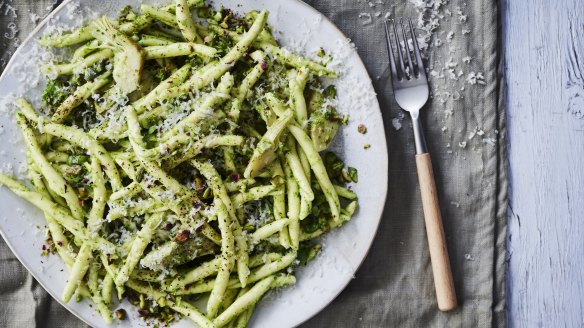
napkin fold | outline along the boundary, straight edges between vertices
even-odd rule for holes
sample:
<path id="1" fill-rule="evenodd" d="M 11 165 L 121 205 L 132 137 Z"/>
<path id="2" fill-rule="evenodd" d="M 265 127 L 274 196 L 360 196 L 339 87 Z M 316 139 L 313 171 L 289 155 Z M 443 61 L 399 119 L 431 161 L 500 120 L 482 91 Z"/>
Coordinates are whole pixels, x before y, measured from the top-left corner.
<path id="1" fill-rule="evenodd" d="M 505 148 L 505 121 L 502 92 L 501 54 L 497 2 L 493 0 L 370 0 L 308 0 L 307 2 L 333 21 L 354 43 L 373 81 L 383 113 L 389 152 L 389 191 L 384 214 L 373 246 L 355 278 L 331 304 L 301 327 L 505 327 L 505 255 L 507 178 Z M 383 29 L 383 19 L 413 17 L 426 57 L 432 97 L 422 112 L 428 144 L 432 157 L 454 278 L 460 307 L 453 312 L 442 313 L 437 308 L 414 159 L 414 144 L 410 120 L 395 103 L 390 85 Z M 20 264 L 4 242 L 0 242 L 0 327 L 80 327 L 85 325 L 51 298 Z M 55 0 L 19 0 L 5 4 L 0 10 L 7 13 L 0 16 L 0 65 L 2 70 L 17 46 L 32 30 L 36 24 L 59 3 Z"/>

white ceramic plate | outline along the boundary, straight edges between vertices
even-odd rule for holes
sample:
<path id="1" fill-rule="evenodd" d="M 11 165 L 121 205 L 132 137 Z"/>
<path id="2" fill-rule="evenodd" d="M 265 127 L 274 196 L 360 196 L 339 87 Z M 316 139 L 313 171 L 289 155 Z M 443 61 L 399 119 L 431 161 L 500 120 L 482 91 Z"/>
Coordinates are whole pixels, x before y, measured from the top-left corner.
<path id="1" fill-rule="evenodd" d="M 356 167 L 359 173 L 359 183 L 353 187 L 359 197 L 360 208 L 351 222 L 326 237 L 323 250 L 317 258 L 297 274 L 297 285 L 270 294 L 259 304 L 250 324 L 251 327 L 290 327 L 299 325 L 323 309 L 339 294 L 352 278 L 366 255 L 376 233 L 386 198 L 387 186 L 387 150 L 382 118 L 374 91 L 364 65 L 346 37 L 328 20 L 311 7 L 298 0 L 259 0 L 255 1 L 215 0 L 215 5 L 222 5 L 239 13 L 255 9 L 266 9 L 270 11 L 269 21 L 282 45 L 313 57 L 319 46 L 335 56 L 335 68 L 341 72 L 341 78 L 336 81 L 341 112 L 350 114 L 350 124 L 343 128 L 334 145 L 348 165 Z M 73 0 L 64 3 L 45 19 L 14 55 L 0 80 L 0 170 L 23 178 L 25 170 L 24 146 L 14 121 L 12 104 L 15 96 L 23 95 L 37 105 L 45 82 L 39 72 L 39 59 L 44 57 L 43 51 L 35 42 L 53 26 L 78 26 L 88 19 L 103 15 L 113 16 L 128 3 L 137 9 L 142 2 L 160 3 L 160 1 L 120 0 L 111 1 Z M 0 229 L 4 238 L 18 258 L 53 297 L 59 301 L 68 273 L 58 256 L 41 257 L 41 248 L 44 241 L 44 218 L 36 208 L 2 188 L 0 192 Z M 72 301 L 64 306 L 85 322 L 96 327 L 108 327 L 88 303 Z M 128 304 L 123 303 L 129 314 L 128 320 L 115 322 L 114 326 L 127 327 L 145 325 Z M 365 124 L 369 131 L 364 135 L 357 132 L 358 124 Z M 175 327 L 192 327 L 191 321 L 181 321 Z M 371 144 L 371 149 L 364 150 L 364 144 Z"/>

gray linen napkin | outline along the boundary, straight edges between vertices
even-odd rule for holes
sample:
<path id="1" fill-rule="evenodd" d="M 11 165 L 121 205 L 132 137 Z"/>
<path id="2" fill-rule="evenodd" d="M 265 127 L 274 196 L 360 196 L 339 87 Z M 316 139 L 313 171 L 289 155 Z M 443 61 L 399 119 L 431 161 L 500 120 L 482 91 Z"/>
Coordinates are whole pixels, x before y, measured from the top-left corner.
<path id="1" fill-rule="evenodd" d="M 498 16 L 496 0 L 395 0 L 311 0 L 307 2 L 332 20 L 355 44 L 373 80 L 384 116 L 390 158 L 388 199 L 380 227 L 370 252 L 355 278 L 333 303 L 302 327 L 505 327 L 505 293 L 504 289 L 507 179 L 505 156 L 505 132 L 502 91 Z M 429 147 L 432 154 L 450 255 L 460 308 L 450 313 L 442 313 L 437 310 L 415 166 L 413 140 L 410 121 L 395 104 L 389 82 L 382 21 L 387 17 L 424 17 L 420 36 L 431 35 L 426 53 L 430 70 L 433 97 L 423 111 Z M 0 243 L 0 327 L 80 327 L 84 325 L 49 296 L 17 261 L 4 242 Z M 2 2 L 0 10 L 0 63 L 3 68 L 18 42 L 14 37 L 23 39 L 34 27 L 38 17 L 46 15 L 56 4 L 57 0 L 16 0 Z M 18 17 L 14 17 L 5 3 L 15 8 Z"/>

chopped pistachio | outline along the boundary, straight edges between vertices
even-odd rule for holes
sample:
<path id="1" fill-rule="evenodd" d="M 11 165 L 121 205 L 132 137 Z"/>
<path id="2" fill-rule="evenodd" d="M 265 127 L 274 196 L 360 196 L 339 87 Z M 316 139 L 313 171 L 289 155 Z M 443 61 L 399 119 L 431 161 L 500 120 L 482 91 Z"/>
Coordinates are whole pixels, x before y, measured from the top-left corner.
<path id="1" fill-rule="evenodd" d="M 349 115 L 345 115 L 342 117 L 341 124 L 343 125 L 347 125 L 349 120 Z"/>
<path id="2" fill-rule="evenodd" d="M 118 320 L 125 320 L 127 316 L 127 314 L 125 310 L 123 309 L 118 309 L 115 311 L 115 315 Z"/>
<path id="3" fill-rule="evenodd" d="M 341 172 L 342 177 L 345 182 L 353 182 L 357 183 L 358 181 L 358 170 L 353 167 L 346 167 L 348 168 L 344 168 Z"/>
<path id="4" fill-rule="evenodd" d="M 362 134 L 366 134 L 367 132 L 367 127 L 363 124 L 359 124 L 358 127 L 358 132 Z"/>

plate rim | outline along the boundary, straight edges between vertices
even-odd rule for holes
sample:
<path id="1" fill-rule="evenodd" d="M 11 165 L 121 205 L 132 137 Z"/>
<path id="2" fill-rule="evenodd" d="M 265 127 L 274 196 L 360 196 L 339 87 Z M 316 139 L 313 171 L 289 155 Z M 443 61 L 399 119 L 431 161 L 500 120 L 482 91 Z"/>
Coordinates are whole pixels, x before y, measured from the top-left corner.
<path id="1" fill-rule="evenodd" d="M 340 284 L 335 292 L 331 293 L 332 296 L 322 308 L 308 310 L 305 318 L 293 327 L 297 327 L 311 319 L 326 308 L 344 291 L 351 281 L 353 276 L 358 272 L 365 260 L 369 255 L 371 248 L 379 230 L 379 226 L 383 217 L 384 209 L 387 202 L 389 175 L 387 171 L 383 171 L 383 203 L 380 207 L 380 209 L 371 238 L 368 242 L 365 253 L 361 258 L 358 265 L 354 269 L 352 273 Z M 23 50 L 24 46 L 30 43 L 47 24 L 53 18 L 59 13 L 71 2 L 84 0 L 65 0 L 52 10 L 29 34 L 15 51 L 6 65 L 3 71 L 0 75 L 0 80 L 4 79 L 5 75 L 9 74 L 9 70 L 15 63 L 19 55 Z M 45 282 L 38 277 L 37 273 L 26 264 L 21 257 L 21 254 L 14 250 L 13 245 L 7 237 L 0 224 L 0 234 L 13 254 L 49 295 L 68 311 L 74 315 L 83 322 L 93 327 L 93 323 L 84 317 L 78 310 L 62 302 L 61 298 L 45 286 Z M 308 11 L 321 16 L 334 30 L 347 39 L 345 33 L 328 17 L 310 5 L 300 0 L 280 0 L 286 2 L 290 2 L 303 7 Z M 384 150 L 381 155 L 384 162 L 388 165 L 389 155 L 387 145 L 387 137 L 383 120 L 381 120 L 380 125 L 383 131 L 383 140 Z M 371 78 L 363 61 L 355 48 L 354 50 L 360 67 L 365 73 L 369 79 L 369 84 L 372 90 L 375 91 Z M 384 116 L 376 94 L 373 101 L 381 116 Z"/>
<path id="2" fill-rule="evenodd" d="M 75 309 L 62 302 L 61 298 L 53 293 L 50 289 L 45 286 L 45 282 L 41 279 L 39 279 L 38 275 L 25 263 L 21 257 L 21 254 L 15 251 L 11 242 L 7 237 L 0 224 L 0 234 L 5 242 L 16 258 L 17 258 L 21 265 L 25 267 L 29 274 L 31 274 L 36 281 L 49 295 L 68 311 L 74 315 L 83 322 L 94 328 L 94 325 L 87 320 Z M 34 41 L 33 38 L 41 31 L 55 15 L 61 11 L 66 5 L 75 0 L 65 0 L 50 12 L 30 33 L 24 40 L 11 57 L 3 71 L 0 75 L 0 80 L 4 79 L 5 75 L 9 74 L 9 70 L 14 64 L 20 54 L 23 50 L 24 46 Z"/>

